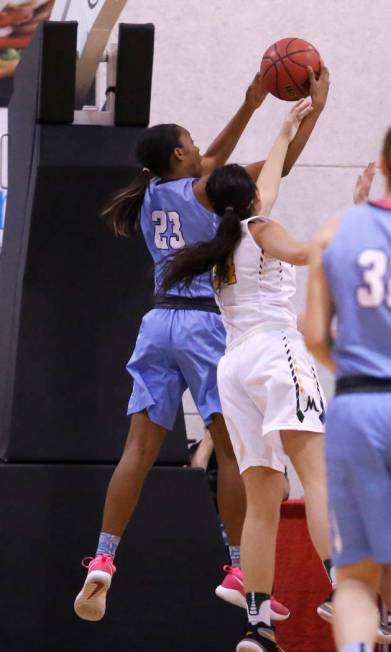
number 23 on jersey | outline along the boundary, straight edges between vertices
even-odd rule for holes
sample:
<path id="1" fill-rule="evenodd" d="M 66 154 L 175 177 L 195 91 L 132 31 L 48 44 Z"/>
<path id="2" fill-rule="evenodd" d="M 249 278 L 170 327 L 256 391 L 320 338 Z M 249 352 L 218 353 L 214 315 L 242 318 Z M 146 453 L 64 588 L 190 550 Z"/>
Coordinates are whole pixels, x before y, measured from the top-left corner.
<path id="1" fill-rule="evenodd" d="M 157 249 L 166 250 L 170 248 L 177 249 L 182 248 L 185 244 L 181 229 L 181 223 L 179 214 L 175 211 L 170 211 L 156 210 L 152 212 L 152 220 L 155 226 L 154 231 L 154 242 Z"/>

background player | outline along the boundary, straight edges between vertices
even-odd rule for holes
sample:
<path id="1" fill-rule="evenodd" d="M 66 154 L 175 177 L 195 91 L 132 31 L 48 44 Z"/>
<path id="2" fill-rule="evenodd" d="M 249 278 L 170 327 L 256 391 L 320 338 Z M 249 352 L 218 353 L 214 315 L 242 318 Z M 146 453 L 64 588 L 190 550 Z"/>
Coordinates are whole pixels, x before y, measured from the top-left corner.
<path id="1" fill-rule="evenodd" d="M 326 568 L 330 571 L 326 492 L 323 456 L 323 429 L 325 402 L 311 358 L 297 329 L 297 316 L 291 300 L 296 290 L 294 265 L 307 265 L 311 243 L 294 241 L 280 225 L 264 217 L 251 217 L 269 214 L 277 198 L 283 163 L 289 144 L 293 140 L 301 122 L 312 110 L 309 100 L 301 100 L 289 113 L 260 174 L 257 186 L 242 166 L 228 165 L 215 171 L 207 181 L 206 192 L 220 221 L 215 239 L 178 251 L 167 269 L 163 286 L 166 290 L 180 283 L 188 285 L 194 277 L 215 267 L 217 296 L 227 334 L 227 349 L 218 366 L 218 385 L 224 415 L 246 489 L 247 508 L 241 543 L 242 561 L 249 622 L 247 632 L 236 648 L 238 652 L 257 649 L 266 652 L 278 651 L 270 618 L 270 597 L 274 575 L 275 549 L 283 487 L 285 452 L 289 455 L 304 487 L 307 519 L 312 540 Z"/>
<path id="2" fill-rule="evenodd" d="M 387 577 L 391 560 L 391 530 L 389 514 L 391 499 L 391 184 L 391 129 L 385 137 L 380 167 L 386 181 L 386 193 L 383 199 L 351 208 L 333 220 L 321 234 L 313 251 L 310 271 L 305 329 L 307 345 L 321 362 L 336 374 L 336 395 L 329 407 L 327 418 L 326 451 L 333 552 L 337 575 L 337 587 L 334 599 L 334 631 L 338 652 L 373 652 L 378 624 L 377 593 L 381 588 L 382 576 Z M 337 332 L 335 342 L 330 342 L 330 322 L 335 313 L 337 318 Z"/>
<path id="3" fill-rule="evenodd" d="M 239 545 L 245 509 L 245 497 L 235 458 L 222 416 L 216 381 L 216 367 L 225 347 L 225 332 L 214 300 L 209 271 L 197 278 L 185 293 L 176 287 L 165 296 L 157 298 L 155 308 L 144 317 L 133 354 L 127 367 L 134 380 L 133 392 L 129 402 L 128 413 L 133 415 L 130 430 L 123 454 L 109 484 L 96 556 L 89 565 L 86 581 L 75 602 L 76 613 L 83 619 L 99 620 L 105 613 L 105 598 L 114 570 L 113 559 L 121 536 L 138 501 L 145 477 L 156 459 L 167 430 L 171 430 L 184 389 L 189 387 L 199 411 L 212 436 L 219 466 L 218 491 L 219 511 L 227 533 L 234 563 L 239 563 Z M 116 234 L 129 235 L 140 226 L 155 264 L 155 286 L 159 289 L 163 262 L 168 254 L 181 246 L 214 237 L 216 222 L 205 189 L 208 175 L 229 157 L 254 111 L 262 104 L 265 94 L 259 73 L 248 90 L 243 105 L 202 157 L 187 130 L 176 125 L 160 125 L 147 129 L 138 147 L 138 156 L 145 169 L 125 190 L 116 195 L 106 212 L 106 219 Z M 311 77 L 311 91 L 315 108 L 302 125 L 286 155 L 282 173 L 287 173 L 303 149 L 325 104 L 328 90 L 328 71 L 324 69 L 318 81 Z M 230 596 L 242 598 L 243 588 L 239 571 L 232 571 L 223 584 L 231 588 Z M 262 162 L 249 166 L 250 173 L 257 176 L 262 166 Z"/>

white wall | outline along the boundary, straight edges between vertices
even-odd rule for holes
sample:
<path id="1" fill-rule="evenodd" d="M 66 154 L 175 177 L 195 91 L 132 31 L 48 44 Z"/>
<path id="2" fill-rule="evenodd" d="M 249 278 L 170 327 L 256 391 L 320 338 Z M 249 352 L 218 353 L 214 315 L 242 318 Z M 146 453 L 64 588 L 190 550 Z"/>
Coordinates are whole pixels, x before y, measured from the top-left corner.
<path id="1" fill-rule="evenodd" d="M 383 134 L 391 122 L 391 49 L 389 43 L 389 32 L 391 21 L 391 3 L 387 0 L 243 0 L 145 0 L 141 3 L 129 0 L 120 17 L 121 22 L 153 22 L 156 28 L 151 124 L 162 122 L 176 122 L 189 128 L 201 149 L 205 149 L 221 127 L 226 123 L 241 102 L 248 83 L 258 69 L 262 54 L 271 43 L 286 36 L 297 36 L 307 39 L 317 47 L 330 70 L 331 84 L 328 104 L 308 145 L 294 170 L 284 182 L 273 216 L 284 223 L 295 236 L 305 238 L 313 235 L 324 220 L 351 202 L 353 184 L 360 169 L 369 161 L 377 158 Z M 255 115 L 233 157 L 238 162 L 247 162 L 265 157 L 289 104 L 270 97 Z M 203 427 L 188 396 L 185 403 L 189 436 L 201 437 Z M 306 271 L 300 271 L 297 304 L 302 309 L 305 292 Z M 332 388 L 332 377 L 319 369 L 326 392 L 330 395 Z M 381 193 L 381 182 L 377 180 L 375 194 Z M 301 490 L 296 484 L 293 492 L 296 496 Z"/>

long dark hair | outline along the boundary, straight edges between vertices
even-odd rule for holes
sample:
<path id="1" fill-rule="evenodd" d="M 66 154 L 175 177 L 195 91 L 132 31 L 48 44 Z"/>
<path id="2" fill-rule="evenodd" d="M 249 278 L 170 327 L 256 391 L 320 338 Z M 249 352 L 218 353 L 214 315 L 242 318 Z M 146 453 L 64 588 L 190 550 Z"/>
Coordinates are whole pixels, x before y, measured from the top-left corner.
<path id="1" fill-rule="evenodd" d="M 138 143 L 136 151 L 137 157 L 144 169 L 132 180 L 128 186 L 117 192 L 108 202 L 101 214 L 107 225 L 113 230 L 116 235 L 129 236 L 137 231 L 140 210 L 150 179 L 155 176 L 164 177 L 170 170 L 170 158 L 175 148 L 180 146 L 180 127 L 175 124 L 160 124 L 147 129 Z"/>
<path id="2" fill-rule="evenodd" d="M 240 221 L 251 217 L 256 187 L 255 183 L 243 167 L 235 164 L 230 164 L 215 170 L 208 179 L 206 186 L 206 192 L 211 205 L 215 213 L 221 218 L 215 237 L 208 241 L 192 246 L 188 246 L 179 250 L 168 260 L 164 273 L 161 290 L 166 291 L 176 285 L 189 286 L 195 277 L 208 271 L 215 267 L 217 278 L 224 280 L 228 273 L 229 260 L 242 236 Z"/>

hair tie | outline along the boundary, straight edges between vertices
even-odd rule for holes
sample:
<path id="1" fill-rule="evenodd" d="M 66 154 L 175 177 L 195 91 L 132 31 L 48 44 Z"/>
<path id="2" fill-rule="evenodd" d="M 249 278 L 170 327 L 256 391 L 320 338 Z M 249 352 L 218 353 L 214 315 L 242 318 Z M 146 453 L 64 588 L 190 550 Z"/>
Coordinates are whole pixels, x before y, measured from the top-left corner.
<path id="1" fill-rule="evenodd" d="M 226 208 L 225 206 L 225 212 L 233 212 L 234 210 L 235 209 L 231 206 L 227 206 Z"/>
<path id="2" fill-rule="evenodd" d="M 148 174 L 150 174 L 151 171 L 150 170 L 148 167 L 143 167 L 142 172 Z"/>

